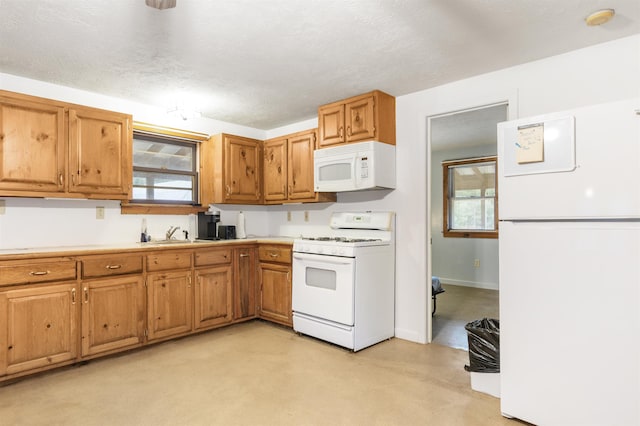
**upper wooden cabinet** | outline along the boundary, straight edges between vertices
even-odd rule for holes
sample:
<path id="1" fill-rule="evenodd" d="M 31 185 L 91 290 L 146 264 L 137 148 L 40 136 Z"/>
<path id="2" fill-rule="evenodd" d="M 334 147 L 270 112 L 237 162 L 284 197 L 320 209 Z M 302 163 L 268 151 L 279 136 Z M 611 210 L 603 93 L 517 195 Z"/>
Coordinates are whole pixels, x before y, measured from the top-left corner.
<path id="1" fill-rule="evenodd" d="M 132 181 L 132 143 L 131 116 L 123 114 L 87 108 L 69 109 L 69 173 L 71 180 L 68 192 L 85 194 L 90 198 L 103 198 L 128 199 Z"/>
<path id="2" fill-rule="evenodd" d="M 396 141 L 395 132 L 395 98 L 381 91 L 375 91 L 362 95 L 318 107 L 319 136 L 318 149 L 346 143 L 373 140 L 395 145 Z"/>
<path id="3" fill-rule="evenodd" d="M 318 193 L 314 192 L 313 152 L 316 148 L 317 138 L 317 129 L 300 132 L 269 140 L 264 142 L 264 198 L 266 204 L 278 204 L 288 202 L 304 202 L 335 201 L 335 193 Z"/>
<path id="4" fill-rule="evenodd" d="M 213 135 L 209 140 L 202 144 L 201 151 L 201 204 L 205 205 L 213 203 L 246 204 L 262 204 L 263 200 L 262 193 L 262 141 L 226 134 Z"/>
<path id="5" fill-rule="evenodd" d="M 132 181 L 131 145 L 132 141 L 131 116 L 62 102 L 4 91 L 0 91 L 0 190 L 0 196 L 94 198 L 99 199 L 128 199 Z"/>

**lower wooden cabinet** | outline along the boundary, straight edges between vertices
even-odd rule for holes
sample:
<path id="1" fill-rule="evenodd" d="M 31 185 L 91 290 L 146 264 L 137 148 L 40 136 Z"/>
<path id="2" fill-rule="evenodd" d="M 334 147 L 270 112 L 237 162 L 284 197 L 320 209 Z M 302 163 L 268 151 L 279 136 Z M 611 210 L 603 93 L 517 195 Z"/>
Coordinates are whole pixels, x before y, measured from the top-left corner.
<path id="1" fill-rule="evenodd" d="M 289 326 L 293 326 L 292 319 L 291 298 L 292 294 L 291 289 L 291 270 L 290 266 L 267 263 L 260 263 L 260 317 L 269 320 Z"/>
<path id="2" fill-rule="evenodd" d="M 293 327 L 292 314 L 292 300 L 291 261 L 292 253 L 290 245 L 265 245 L 259 246 L 259 314 L 261 318 L 288 326 Z"/>
<path id="3" fill-rule="evenodd" d="M 230 322 L 233 320 L 232 287 L 232 266 L 229 265 L 199 269 L 195 270 L 195 299 L 194 301 L 195 329 L 203 329 Z"/>
<path id="4" fill-rule="evenodd" d="M 144 338 L 144 312 L 145 306 L 144 281 L 142 275 L 136 275 L 82 282 L 82 357 L 137 345 L 142 343 Z"/>
<path id="5" fill-rule="evenodd" d="M 192 330 L 193 306 L 192 298 L 191 271 L 187 271 L 156 273 L 147 275 L 147 316 L 148 340 L 161 339 L 187 333 Z"/>
<path id="6" fill-rule="evenodd" d="M 234 320 L 256 317 L 256 288 L 255 284 L 257 272 L 257 253 L 253 246 L 248 248 L 236 248 L 234 258 L 235 262 L 234 297 L 234 303 L 233 316 Z"/>
<path id="7" fill-rule="evenodd" d="M 78 306 L 79 296 L 76 282 L 63 282 L 4 291 L 0 292 L 0 357 L 0 376 L 38 369 L 73 360 L 77 357 L 78 327 Z"/>
<path id="8" fill-rule="evenodd" d="M 84 254 L 49 258 L 32 258 L 0 259 L 0 382 L 86 359 L 90 359 L 224 325 L 259 317 L 291 327 L 291 244 L 258 244 L 248 243 L 184 250 L 151 250 L 145 253 Z"/>

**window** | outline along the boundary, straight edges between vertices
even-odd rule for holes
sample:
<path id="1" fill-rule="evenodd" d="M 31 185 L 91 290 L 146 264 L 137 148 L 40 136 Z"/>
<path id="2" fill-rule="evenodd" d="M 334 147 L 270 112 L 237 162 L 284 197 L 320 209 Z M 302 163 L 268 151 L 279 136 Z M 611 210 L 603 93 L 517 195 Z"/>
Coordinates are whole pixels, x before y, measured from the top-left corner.
<path id="1" fill-rule="evenodd" d="M 197 164 L 197 146 L 195 142 L 183 140 L 171 140 L 164 137 L 134 132 L 133 149 L 133 183 L 132 202 L 191 204 L 197 204 L 197 185 L 198 181 Z"/>
<path id="2" fill-rule="evenodd" d="M 443 162 L 443 233 L 445 237 L 498 238 L 498 232 L 496 162 L 496 157 L 485 157 L 472 159 L 449 161 Z"/>
<path id="3" fill-rule="evenodd" d="M 199 143 L 208 139 L 208 135 L 136 122 L 133 133 L 133 172 L 132 193 L 130 202 L 122 204 L 122 212 L 126 214 L 188 214 L 203 210 L 199 203 Z"/>

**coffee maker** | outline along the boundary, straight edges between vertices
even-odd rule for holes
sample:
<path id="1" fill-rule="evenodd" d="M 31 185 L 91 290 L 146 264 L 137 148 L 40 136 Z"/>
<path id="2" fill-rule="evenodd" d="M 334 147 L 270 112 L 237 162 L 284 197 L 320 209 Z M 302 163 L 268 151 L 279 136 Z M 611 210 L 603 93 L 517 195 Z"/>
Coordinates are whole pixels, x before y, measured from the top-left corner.
<path id="1" fill-rule="evenodd" d="M 205 212 L 198 213 L 198 238 L 208 240 L 218 240 L 217 233 L 217 225 L 220 221 L 220 212 L 218 211 L 215 212 L 207 211 Z"/>

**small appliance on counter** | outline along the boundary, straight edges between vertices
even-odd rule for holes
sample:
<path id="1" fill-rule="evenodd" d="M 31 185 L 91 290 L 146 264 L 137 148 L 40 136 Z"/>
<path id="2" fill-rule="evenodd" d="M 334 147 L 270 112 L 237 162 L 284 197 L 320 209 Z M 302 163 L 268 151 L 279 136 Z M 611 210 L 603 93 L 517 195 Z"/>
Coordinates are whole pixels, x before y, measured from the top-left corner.
<path id="1" fill-rule="evenodd" d="M 235 239 L 236 239 L 236 226 L 232 225 L 218 225 L 218 239 L 224 240 Z"/>
<path id="2" fill-rule="evenodd" d="M 207 211 L 208 212 L 198 213 L 198 238 L 205 240 L 218 240 L 217 225 L 220 221 L 220 212 L 218 211 L 215 212 Z"/>

